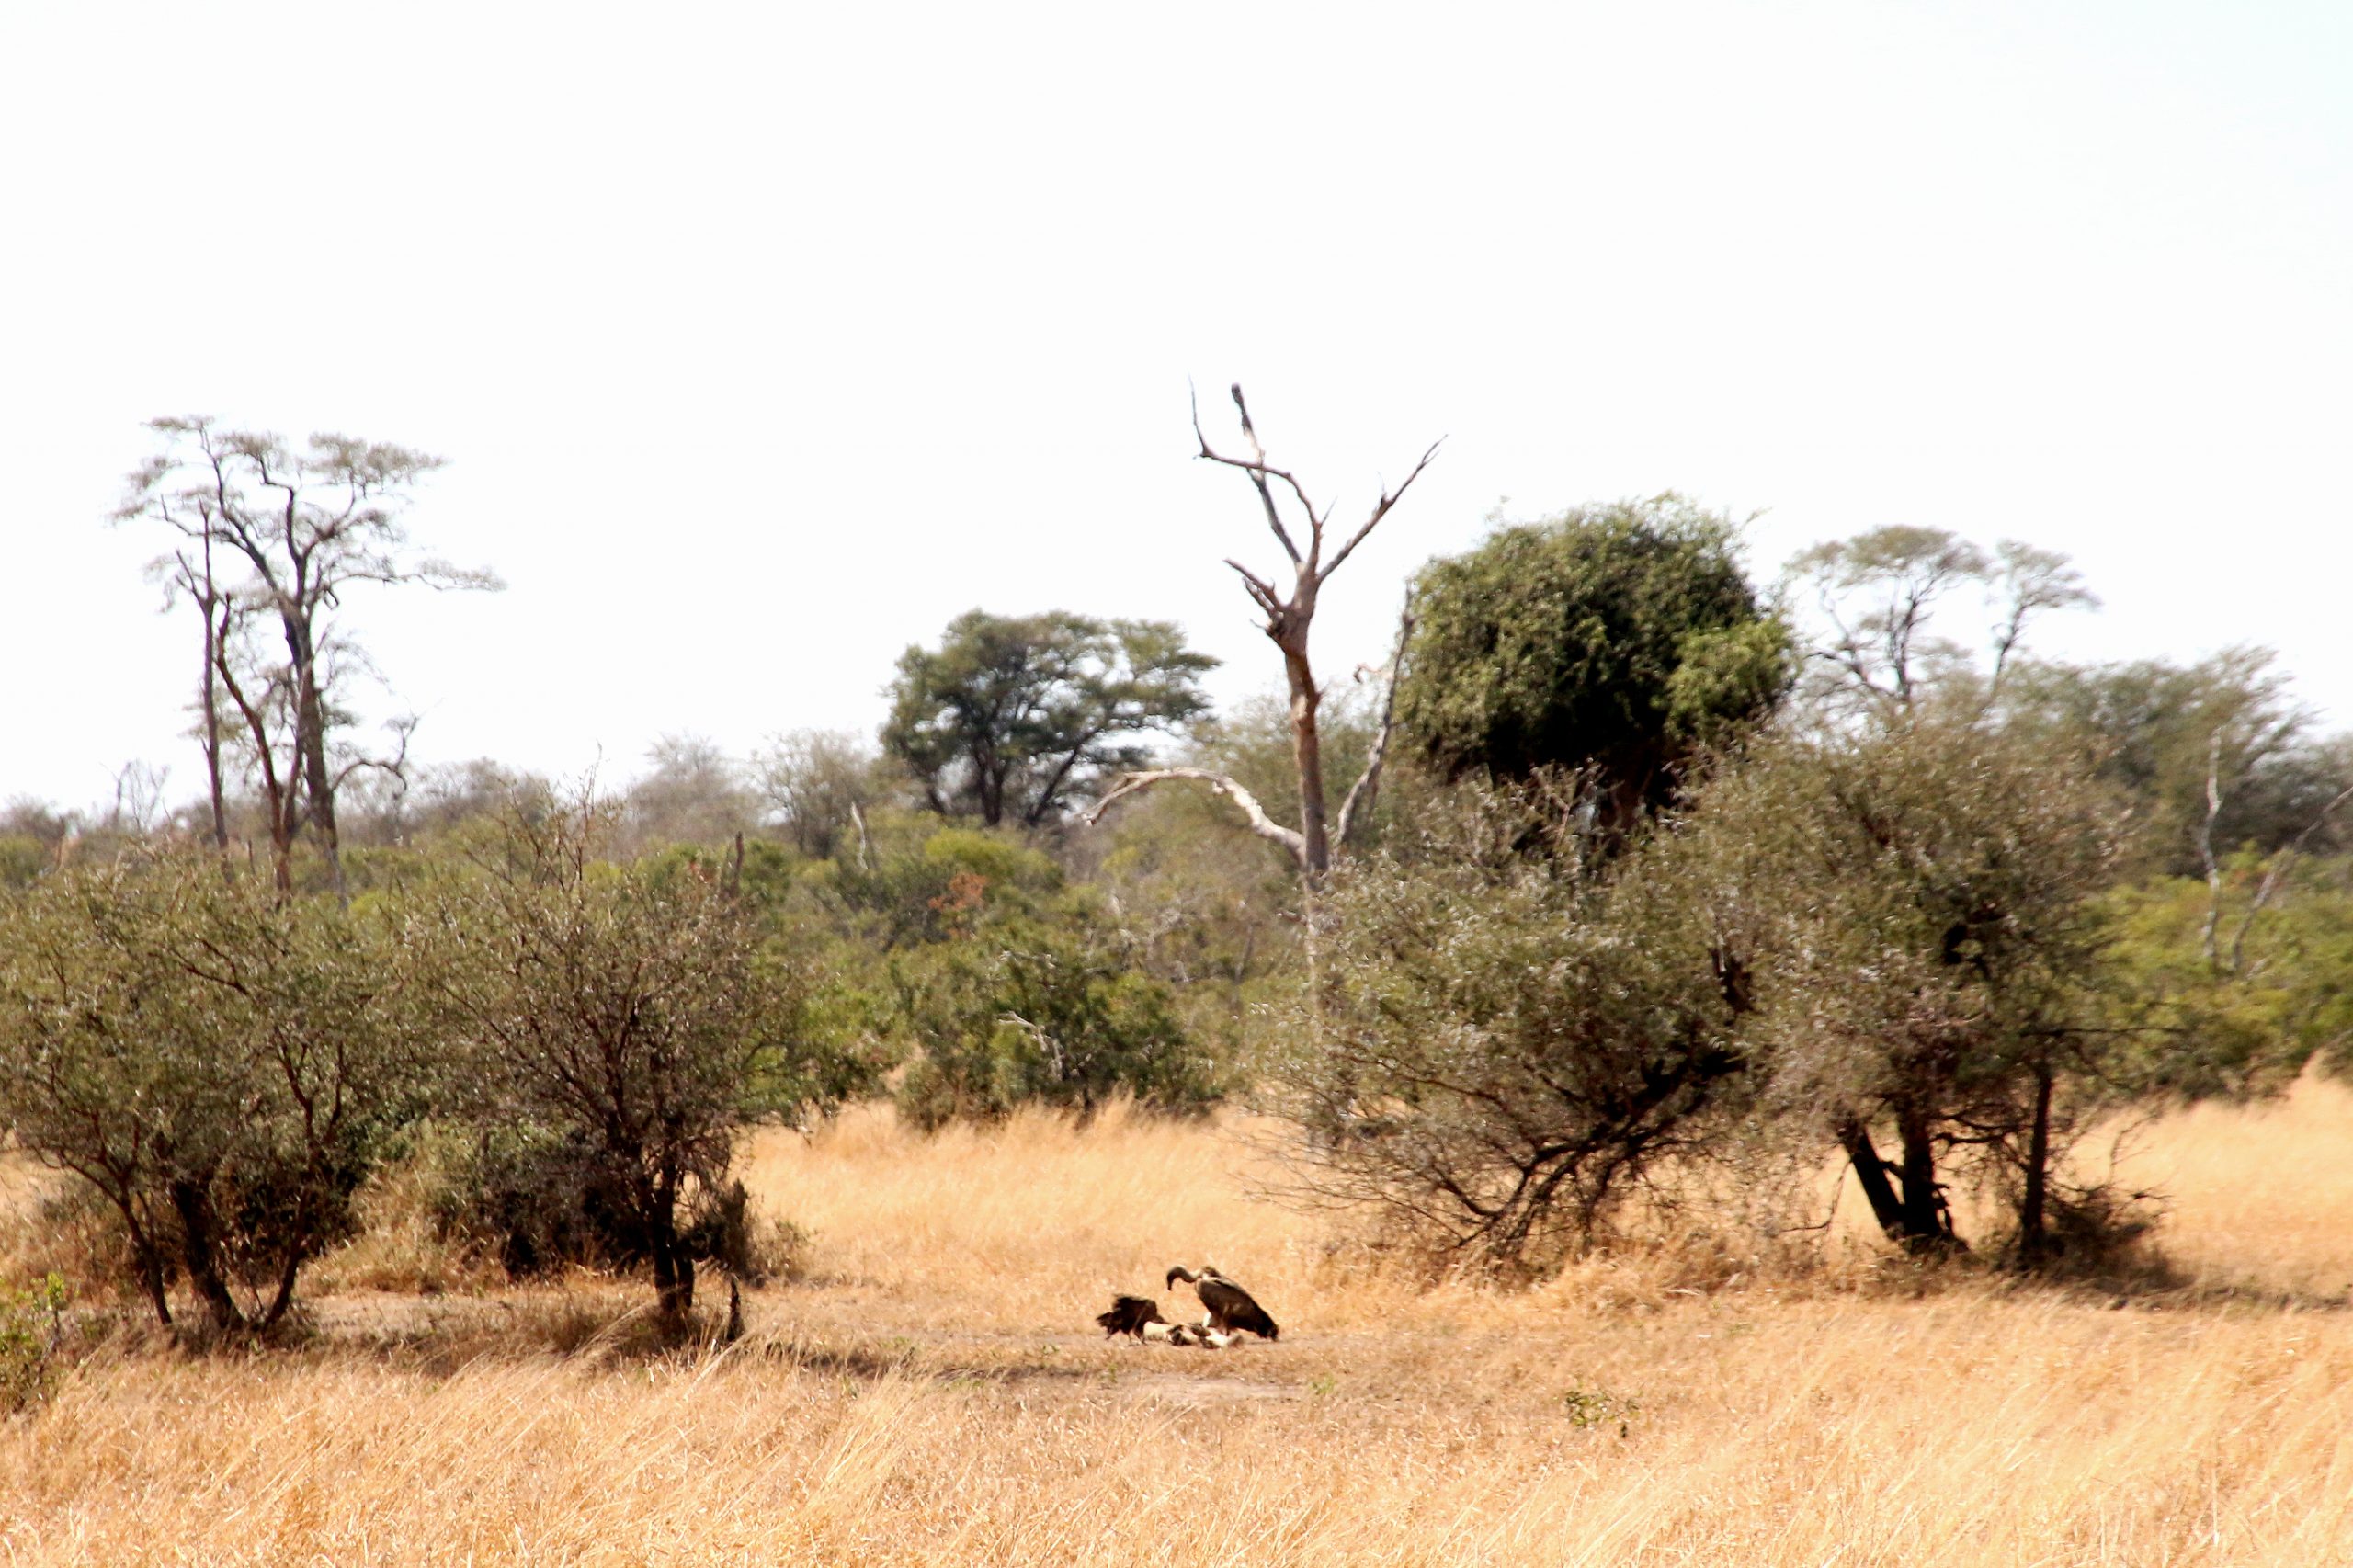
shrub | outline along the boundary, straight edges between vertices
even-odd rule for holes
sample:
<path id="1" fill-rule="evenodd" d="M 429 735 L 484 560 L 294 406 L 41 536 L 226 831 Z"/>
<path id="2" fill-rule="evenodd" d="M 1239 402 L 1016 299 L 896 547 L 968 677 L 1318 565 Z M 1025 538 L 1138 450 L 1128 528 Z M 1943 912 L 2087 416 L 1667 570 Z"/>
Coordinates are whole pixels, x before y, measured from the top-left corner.
<path id="1" fill-rule="evenodd" d="M 676 1323 L 692 1306 L 697 1263 L 728 1256 L 728 1172 L 743 1129 L 761 1116 L 800 1114 L 835 1100 L 851 1076 L 806 1020 L 804 971 L 794 952 L 763 942 L 757 916 L 722 879 L 691 861 L 614 863 L 594 858 L 602 825 L 591 811 L 567 811 L 507 821 L 472 871 L 426 889 L 404 909 L 415 986 L 451 1049 L 450 1103 L 483 1136 L 481 1199 L 513 1265 L 527 1271 L 596 1246 L 650 1263 L 664 1317 Z"/>
<path id="2" fill-rule="evenodd" d="M 0 1288 L 0 1415 L 16 1414 L 43 1402 L 54 1387 L 60 1367 L 64 1312 L 71 1296 L 62 1277 L 52 1272 L 29 1288 Z"/>
<path id="3" fill-rule="evenodd" d="M 895 969 L 900 1025 L 920 1049 L 898 1086 L 899 1108 L 913 1124 L 930 1131 L 956 1119 L 993 1119 L 1029 1101 L 1071 1108 L 1086 1117 L 1113 1094 L 1127 1094 L 1150 1109 L 1196 1115 L 1215 1101 L 1222 1088 L 1215 1064 L 1190 1040 L 1177 1019 L 1168 988 L 1135 971 L 1088 925 L 1013 921 L 901 962 Z"/>
<path id="4" fill-rule="evenodd" d="M 164 1285 L 173 1269 L 186 1274 L 219 1332 L 271 1329 L 290 1308 L 299 1268 L 351 1231 L 351 1201 L 408 1102 L 414 1081 L 409 1034 L 373 929 L 330 901 L 294 899 L 208 854 L 178 853 L 62 870 L 0 903 L 0 1119 L 36 1160 L 76 1176 L 117 1210 L 137 1272 L 160 1322 L 172 1322 Z M 250 1310 L 232 1291 L 239 1284 L 257 1292 Z"/>

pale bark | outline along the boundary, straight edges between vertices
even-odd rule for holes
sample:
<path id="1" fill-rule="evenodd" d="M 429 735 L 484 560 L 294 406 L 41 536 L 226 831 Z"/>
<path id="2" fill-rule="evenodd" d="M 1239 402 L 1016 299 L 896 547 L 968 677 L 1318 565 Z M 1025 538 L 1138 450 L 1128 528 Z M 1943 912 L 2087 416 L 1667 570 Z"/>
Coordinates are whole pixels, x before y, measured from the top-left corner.
<path id="1" fill-rule="evenodd" d="M 1306 866 L 1306 846 L 1302 834 L 1273 821 L 1253 793 L 1228 776 L 1204 769 L 1180 767 L 1124 774 L 1093 808 L 1086 819 L 1090 826 L 1099 822 L 1107 810 L 1118 801 L 1171 780 L 1191 780 L 1207 784 L 1213 791 L 1231 800 L 1242 811 L 1253 834 L 1281 846 L 1303 873 Z"/>

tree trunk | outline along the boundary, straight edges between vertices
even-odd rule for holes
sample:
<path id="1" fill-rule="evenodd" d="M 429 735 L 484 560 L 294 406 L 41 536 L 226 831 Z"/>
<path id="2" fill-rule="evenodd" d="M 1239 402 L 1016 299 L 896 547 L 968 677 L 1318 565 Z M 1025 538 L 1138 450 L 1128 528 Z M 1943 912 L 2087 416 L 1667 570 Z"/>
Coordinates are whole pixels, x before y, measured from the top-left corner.
<path id="1" fill-rule="evenodd" d="M 1939 1250 L 1953 1242 L 1949 1213 L 1937 1181 L 1935 1153 L 1927 1117 L 1914 1107 L 1899 1108 L 1897 1121 L 1902 1146 L 1900 1169 L 1903 1204 L 1903 1240 L 1909 1250 L 1921 1253 Z"/>
<path id="2" fill-rule="evenodd" d="M 1895 1168 L 1897 1180 L 1890 1182 L 1890 1164 L 1879 1156 L 1867 1129 L 1859 1119 L 1848 1117 L 1835 1131 L 1849 1160 L 1876 1221 L 1887 1236 L 1915 1254 L 1939 1251 L 1954 1244 L 1948 1212 L 1936 1182 L 1933 1144 L 1928 1136 L 1926 1119 L 1905 1110 L 1897 1115 L 1903 1161 Z"/>
<path id="3" fill-rule="evenodd" d="M 121 1214 L 131 1246 L 133 1266 L 142 1290 L 157 1314 L 159 1324 L 167 1328 L 173 1324 L 165 1289 L 162 1253 L 138 1218 L 136 1205 L 128 1195 L 128 1186 L 119 1193 L 106 1186 L 100 1188 Z"/>
<path id="4" fill-rule="evenodd" d="M 235 1334 L 248 1327 L 247 1322 L 220 1274 L 215 1244 L 217 1221 L 206 1185 L 178 1177 L 169 1184 L 169 1194 L 182 1228 L 182 1258 L 191 1283 L 210 1314 L 214 1326 L 223 1334 Z"/>
<path id="5" fill-rule="evenodd" d="M 1318 719 L 1320 694 L 1314 684 L 1302 637 L 1300 647 L 1283 646 L 1300 800 L 1303 875 L 1311 893 L 1322 884 L 1330 869 L 1327 810 L 1321 761 Z"/>
<path id="6" fill-rule="evenodd" d="M 647 1233 L 660 1314 L 674 1324 L 682 1324 L 692 1307 L 695 1278 L 694 1263 L 682 1247 L 676 1229 L 677 1181 L 665 1176 L 653 1183 L 647 1209 Z"/>
<path id="7" fill-rule="evenodd" d="M 2051 1113 L 2055 1078 L 2047 1061 L 2037 1065 L 2035 1083 L 2036 1096 L 2019 1214 L 2018 1262 L 2024 1268 L 2034 1269 L 2045 1263 L 2051 1252 L 2047 1216 L 2049 1167 L 2051 1156 Z"/>
<path id="8" fill-rule="evenodd" d="M 324 699 L 318 682 L 312 626 L 306 618 L 281 608 L 281 615 L 296 682 L 297 706 L 297 767 L 302 774 L 308 817 L 317 833 L 329 868 L 331 885 L 339 900 L 349 903 L 339 856 L 339 836 L 335 810 L 335 782 L 324 750 Z"/>
<path id="9" fill-rule="evenodd" d="M 301 1245 L 292 1245 L 282 1262 L 273 1298 L 256 1326 L 265 1334 L 275 1328 L 290 1310 L 294 1298 L 297 1278 L 303 1255 Z"/>
<path id="10" fill-rule="evenodd" d="M 157 1314 L 159 1324 L 166 1329 L 172 1325 L 172 1318 L 165 1289 L 161 1256 L 153 1246 L 142 1243 L 137 1246 L 136 1265 L 142 1287 Z"/>
<path id="11" fill-rule="evenodd" d="M 228 844 L 221 748 L 221 730 L 216 668 L 219 632 L 214 622 L 218 598 L 211 562 L 212 535 L 208 528 L 203 538 L 203 592 L 199 603 L 204 621 L 204 663 L 200 691 L 204 725 L 202 745 L 208 778 L 209 801 L 215 849 L 224 851 Z"/>
<path id="12" fill-rule="evenodd" d="M 1848 1118 L 1840 1124 L 1836 1132 L 1879 1227 L 1892 1239 L 1904 1239 L 1904 1209 L 1889 1178 L 1887 1164 L 1879 1156 L 1868 1131 L 1859 1119 Z"/>
<path id="13" fill-rule="evenodd" d="M 692 1309 L 695 1282 L 694 1262 L 678 1245 L 675 1235 L 657 1235 L 653 1244 L 653 1267 L 657 1294 L 658 1313 L 674 1323 L 683 1322 Z"/>

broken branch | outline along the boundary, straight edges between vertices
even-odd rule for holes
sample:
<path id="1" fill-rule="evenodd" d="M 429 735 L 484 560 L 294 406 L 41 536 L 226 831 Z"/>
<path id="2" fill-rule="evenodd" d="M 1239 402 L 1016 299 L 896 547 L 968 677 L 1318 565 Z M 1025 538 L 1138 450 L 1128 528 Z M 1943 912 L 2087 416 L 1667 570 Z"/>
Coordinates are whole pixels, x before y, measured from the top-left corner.
<path id="1" fill-rule="evenodd" d="M 1212 791 L 1232 800 L 1244 813 L 1253 834 L 1282 846 L 1299 864 L 1305 865 L 1306 841 L 1301 833 L 1271 820 L 1254 794 L 1230 777 L 1194 767 L 1174 767 L 1123 774 L 1086 816 L 1088 825 L 1097 824 L 1108 808 L 1117 801 L 1170 780 L 1191 780 L 1207 784 Z"/>

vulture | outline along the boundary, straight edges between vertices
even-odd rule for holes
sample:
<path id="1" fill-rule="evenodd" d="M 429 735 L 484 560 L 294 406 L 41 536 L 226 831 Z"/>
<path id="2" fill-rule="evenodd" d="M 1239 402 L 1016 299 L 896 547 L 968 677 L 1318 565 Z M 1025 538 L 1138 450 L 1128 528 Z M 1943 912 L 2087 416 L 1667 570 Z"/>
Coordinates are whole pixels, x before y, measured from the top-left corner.
<path id="1" fill-rule="evenodd" d="M 1192 1282 L 1208 1314 L 1204 1326 L 1229 1336 L 1236 1330 L 1246 1330 L 1272 1341 L 1279 1337 L 1279 1325 L 1244 1289 L 1220 1273 L 1212 1265 L 1204 1265 L 1197 1275 L 1181 1266 L 1172 1267 L 1165 1279 L 1171 1289 L 1180 1280 Z"/>
<path id="2" fill-rule="evenodd" d="M 1127 1334 L 1141 1341 L 1148 1336 L 1148 1325 L 1161 1325 L 1165 1333 L 1149 1337 L 1165 1337 L 1166 1322 L 1161 1315 L 1157 1301 L 1149 1299 L 1123 1294 L 1117 1296 L 1110 1310 L 1097 1316 L 1095 1321 L 1104 1329 L 1107 1338 Z"/>

